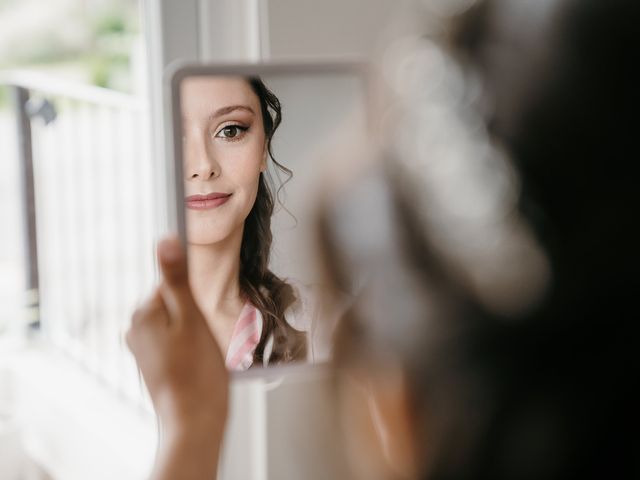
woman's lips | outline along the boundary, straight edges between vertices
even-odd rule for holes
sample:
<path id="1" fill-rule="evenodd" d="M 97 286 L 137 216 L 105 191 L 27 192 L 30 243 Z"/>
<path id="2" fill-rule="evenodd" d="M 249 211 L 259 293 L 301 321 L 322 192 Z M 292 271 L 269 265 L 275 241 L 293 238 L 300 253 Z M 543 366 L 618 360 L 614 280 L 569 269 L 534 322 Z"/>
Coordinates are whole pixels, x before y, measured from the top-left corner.
<path id="1" fill-rule="evenodd" d="M 230 198 L 231 194 L 221 193 L 216 192 L 204 195 L 193 195 L 185 198 L 185 204 L 187 208 L 195 210 L 205 210 L 215 208 L 225 203 Z"/>

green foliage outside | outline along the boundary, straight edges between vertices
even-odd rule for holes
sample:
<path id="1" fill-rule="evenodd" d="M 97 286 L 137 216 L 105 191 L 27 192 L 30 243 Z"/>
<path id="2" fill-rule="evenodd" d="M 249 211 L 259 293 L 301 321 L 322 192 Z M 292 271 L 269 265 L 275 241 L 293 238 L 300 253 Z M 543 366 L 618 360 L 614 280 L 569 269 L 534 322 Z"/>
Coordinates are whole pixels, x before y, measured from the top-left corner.
<path id="1" fill-rule="evenodd" d="M 130 93 L 133 87 L 131 56 L 132 50 L 140 34 L 138 16 L 138 0 L 105 0 L 102 4 L 102 8 L 87 8 L 90 3 L 76 0 L 69 12 L 64 12 L 65 25 L 61 26 L 54 20 L 43 22 L 42 27 L 25 32 L 17 38 L 10 38 L 10 45 L 0 52 L 0 69 L 19 69 L 40 70 L 73 76 L 74 80 Z M 2 16 L 13 9 L 18 8 L 23 0 L 0 0 L 0 29 L 2 25 Z M 0 108 L 7 106 L 8 101 L 6 89 L 0 88 Z M 67 30 L 75 31 L 75 36 L 70 36 Z M 39 0 L 34 0 L 37 9 Z"/>

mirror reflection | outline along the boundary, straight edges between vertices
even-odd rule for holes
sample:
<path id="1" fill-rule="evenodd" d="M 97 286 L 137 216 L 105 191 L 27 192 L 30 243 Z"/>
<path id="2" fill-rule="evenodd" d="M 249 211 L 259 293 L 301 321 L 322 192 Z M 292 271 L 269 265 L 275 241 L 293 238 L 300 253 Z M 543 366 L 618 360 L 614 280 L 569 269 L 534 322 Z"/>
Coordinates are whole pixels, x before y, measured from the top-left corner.
<path id="1" fill-rule="evenodd" d="M 180 87 L 186 226 L 191 284 L 195 298 L 224 354 L 227 368 L 234 371 L 295 362 L 318 362 L 327 360 L 330 356 L 333 319 L 318 310 L 320 289 L 310 261 L 309 189 L 313 181 L 313 146 L 324 143 L 336 127 L 353 109 L 357 95 L 357 79 L 343 74 L 319 76 L 286 75 L 263 77 L 201 75 L 184 78 Z M 329 91 L 341 93 L 328 96 Z"/>

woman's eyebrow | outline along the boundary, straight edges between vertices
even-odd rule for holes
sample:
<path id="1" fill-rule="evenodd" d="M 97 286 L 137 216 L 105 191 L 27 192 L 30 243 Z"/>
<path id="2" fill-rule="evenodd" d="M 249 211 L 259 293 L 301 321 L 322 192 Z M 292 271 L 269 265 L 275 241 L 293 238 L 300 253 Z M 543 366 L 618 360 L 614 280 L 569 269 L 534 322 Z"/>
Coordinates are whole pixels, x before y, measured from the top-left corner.
<path id="1" fill-rule="evenodd" d="M 231 105 L 229 106 L 221 107 L 211 114 L 209 116 L 209 120 L 212 120 L 216 118 L 230 113 L 237 110 L 242 110 L 247 111 L 255 115 L 254 110 L 250 106 L 244 105 Z"/>

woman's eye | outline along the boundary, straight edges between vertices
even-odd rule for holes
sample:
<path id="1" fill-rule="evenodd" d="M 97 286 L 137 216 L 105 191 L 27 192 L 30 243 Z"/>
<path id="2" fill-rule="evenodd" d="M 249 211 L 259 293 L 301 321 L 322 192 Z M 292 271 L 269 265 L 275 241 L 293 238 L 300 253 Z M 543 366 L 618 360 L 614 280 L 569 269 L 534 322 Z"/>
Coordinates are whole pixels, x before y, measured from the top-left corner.
<path id="1" fill-rule="evenodd" d="M 228 138 L 230 139 L 238 137 L 249 128 L 238 125 L 229 125 L 222 128 L 216 135 L 216 137 L 223 138 Z"/>

